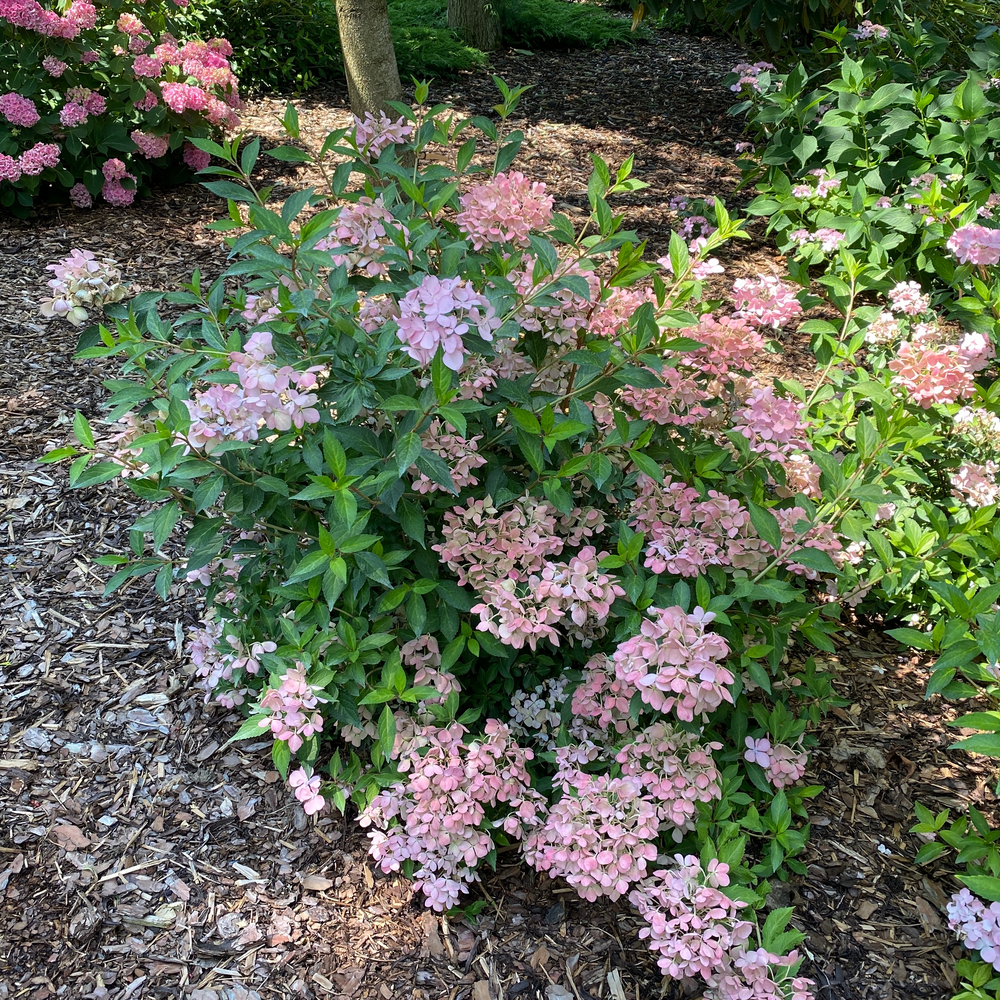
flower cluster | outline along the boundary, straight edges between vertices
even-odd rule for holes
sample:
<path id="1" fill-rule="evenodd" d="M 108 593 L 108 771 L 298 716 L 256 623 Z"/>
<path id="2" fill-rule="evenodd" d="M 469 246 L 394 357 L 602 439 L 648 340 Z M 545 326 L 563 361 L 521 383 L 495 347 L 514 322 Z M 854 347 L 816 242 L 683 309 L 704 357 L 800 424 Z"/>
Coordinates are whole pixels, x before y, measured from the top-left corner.
<path id="1" fill-rule="evenodd" d="M 549 810 L 542 823 L 525 838 L 523 853 L 527 864 L 554 877 L 563 877 L 585 899 L 593 901 L 602 896 L 617 899 L 628 893 L 632 885 L 645 877 L 648 864 L 656 860 L 655 840 L 658 828 L 657 807 L 644 795 L 641 783 L 632 777 L 613 778 L 606 774 L 593 776 L 571 766 L 560 768 L 555 781 L 564 794 Z"/>
<path id="2" fill-rule="evenodd" d="M 753 923 L 739 919 L 740 910 L 747 904 L 729 898 L 719 888 L 729 885 L 729 867 L 713 859 L 705 871 L 696 857 L 676 855 L 676 868 L 660 870 L 630 893 L 629 898 L 647 925 L 640 929 L 640 938 L 648 939 L 650 949 L 659 953 L 658 964 L 663 974 L 677 979 L 699 977 L 711 984 L 728 963 L 731 953 L 741 950 L 753 932 Z"/>
<path id="3" fill-rule="evenodd" d="M 981 900 L 973 895 L 966 887 L 953 895 L 946 908 L 949 928 L 954 931 L 960 940 L 971 950 L 980 952 L 980 959 L 1000 971 L 1000 902 L 992 902 L 988 906 Z"/>
<path id="4" fill-rule="evenodd" d="M 447 463 L 456 490 L 477 485 L 479 481 L 472 471 L 486 465 L 486 460 L 478 451 L 478 442 L 483 435 L 476 435 L 468 440 L 457 433 L 445 433 L 440 420 L 434 419 L 421 437 L 424 449 L 437 455 Z M 415 476 L 413 487 L 417 493 L 428 493 L 437 490 L 446 492 L 446 488 L 431 479 L 415 465 L 410 470 Z"/>
<path id="5" fill-rule="evenodd" d="M 384 112 L 380 112 L 377 118 L 368 111 L 363 119 L 354 116 L 355 140 L 360 150 L 373 160 L 378 158 L 384 149 L 390 145 L 404 142 L 413 134 L 413 127 L 402 117 L 393 122 Z"/>
<path id="6" fill-rule="evenodd" d="M 930 309 L 930 297 L 922 292 L 920 285 L 916 281 L 898 282 L 888 293 L 891 311 L 904 314 L 912 317 L 921 315 Z"/>
<path id="7" fill-rule="evenodd" d="M 801 246 L 813 243 L 818 243 L 823 253 L 833 253 L 845 239 L 845 233 L 831 228 L 819 228 L 811 233 L 805 229 L 799 229 L 792 232 L 789 237 L 791 242 Z"/>
<path id="8" fill-rule="evenodd" d="M 458 277 L 444 278 L 428 273 L 416 288 L 411 289 L 399 302 L 400 315 L 397 321 L 397 337 L 403 343 L 405 352 L 420 364 L 427 367 L 441 348 L 445 365 L 455 371 L 460 370 L 468 352 L 462 338 L 473 330 L 485 341 L 491 341 L 500 322 L 491 303 L 468 282 Z"/>
<path id="9" fill-rule="evenodd" d="M 713 711 L 724 702 L 733 703 L 732 695 L 728 688 L 734 681 L 734 675 L 720 663 L 729 655 L 730 649 L 724 638 L 706 629 L 716 616 L 698 607 L 688 614 L 679 606 L 647 609 L 650 616 L 642 620 L 639 634 L 620 644 L 612 655 L 615 675 L 626 691 L 639 692 L 642 701 L 656 711 L 675 713 L 679 719 L 690 722 L 698 715 Z"/>
<path id="10" fill-rule="evenodd" d="M 288 669 L 282 678 L 278 688 L 268 688 L 260 701 L 260 708 L 270 714 L 258 722 L 261 728 L 269 729 L 275 739 L 285 742 L 293 753 L 301 748 L 305 740 L 323 730 L 323 717 L 317 709 L 319 702 L 316 688 L 312 687 L 307 680 L 305 667 L 299 662 L 295 667 Z"/>
<path id="11" fill-rule="evenodd" d="M 345 264 L 357 268 L 372 277 L 387 276 L 388 268 L 380 259 L 388 245 L 393 243 L 389 230 L 399 230 L 406 239 L 408 232 L 405 227 L 399 225 L 386 207 L 381 196 L 375 199 L 363 195 L 356 203 L 343 206 L 338 215 L 331 235 L 316 242 L 316 250 L 334 250 L 333 263 L 338 266 Z M 336 253 L 346 248 L 347 253 Z"/>
<path id="12" fill-rule="evenodd" d="M 950 478 L 953 495 L 961 502 L 974 507 L 983 507 L 1000 502 L 1000 486 L 997 482 L 998 464 L 988 460 L 985 464 L 963 463 Z"/>
<path id="13" fill-rule="evenodd" d="M 1000 262 L 1000 229 L 986 227 L 976 224 L 969 224 L 956 229 L 947 242 L 947 246 L 962 264 L 971 263 L 977 265 L 994 265 Z"/>
<path id="14" fill-rule="evenodd" d="M 962 334 L 961 340 L 949 342 L 949 334 L 934 323 L 920 323 L 913 328 L 910 340 L 901 342 L 893 359 L 889 361 L 888 368 L 895 373 L 892 383 L 907 391 L 913 401 L 926 410 L 936 403 L 947 404 L 971 396 L 974 388 L 973 375 L 986 366 L 995 353 L 991 344 L 983 335 L 975 332 Z"/>
<path id="15" fill-rule="evenodd" d="M 493 821 L 511 836 L 521 837 L 525 827 L 536 822 L 541 799 L 531 787 L 526 764 L 534 756 L 530 750 L 520 748 L 512 739 L 508 728 L 495 720 L 487 720 L 484 739 L 465 742 L 467 730 L 457 722 L 446 728 L 422 727 L 399 748 L 398 770 L 408 777 L 379 794 L 360 815 L 361 826 L 373 826 L 371 852 L 384 872 L 398 871 L 406 860 L 419 865 L 414 884 L 423 891 L 428 906 L 440 911 L 455 906 L 470 882 L 478 879 L 474 868 L 496 846 L 488 830 L 491 823 L 486 810 L 506 806 L 506 815 Z"/>
<path id="16" fill-rule="evenodd" d="M 774 510 L 782 533 L 782 545 L 777 551 L 757 535 L 747 509 L 737 499 L 709 490 L 705 498 L 685 483 L 667 478 L 662 486 L 641 476 L 631 524 L 646 534 L 648 541 L 644 565 L 655 573 L 670 573 L 688 577 L 697 577 L 708 565 L 729 566 L 752 573 L 761 572 L 769 557 L 776 556 L 793 572 L 816 580 L 816 572 L 794 561 L 793 552 L 802 547 L 818 548 L 828 552 L 836 563 L 841 557 L 842 545 L 830 528 L 822 524 L 810 525 L 804 509 L 797 507 Z M 793 472 L 798 472 L 794 463 L 790 463 Z"/>
<path id="17" fill-rule="evenodd" d="M 776 277 L 765 276 L 754 279 L 741 278 L 733 284 L 733 300 L 737 310 L 736 315 L 752 323 L 777 329 L 785 325 L 802 313 L 802 306 L 797 296 L 799 291 L 795 286 Z"/>
<path id="18" fill-rule="evenodd" d="M 90 309 L 101 308 L 106 303 L 120 301 L 126 293 L 117 262 L 109 258 L 98 259 L 94 253 L 86 250 L 74 249 L 68 257 L 45 267 L 56 275 L 47 283 L 52 290 L 51 297 L 43 300 L 40 305 L 41 314 L 46 317 L 60 316 L 65 318 L 75 326 L 82 326 L 88 318 Z"/>
<path id="19" fill-rule="evenodd" d="M 623 746 L 614 758 L 621 766 L 623 775 L 638 778 L 646 793 L 657 802 L 660 819 L 673 827 L 673 839 L 679 843 L 685 832 L 695 829 L 698 802 L 708 803 L 721 797 L 720 778 L 710 751 L 723 749 L 723 745 L 717 742 L 701 743 L 697 736 L 674 728 L 664 722 L 656 722 Z"/>
<path id="20" fill-rule="evenodd" d="M 764 771 L 769 781 L 779 790 L 798 781 L 804 775 L 808 760 L 807 754 L 790 746 L 782 744 L 774 745 L 766 738 L 754 739 L 748 736 L 745 741 L 747 749 L 744 754 L 745 759 L 760 766 Z"/>
<path id="21" fill-rule="evenodd" d="M 759 61 L 753 64 L 741 63 L 734 66 L 730 72 L 738 75 L 739 79 L 729 87 L 734 94 L 739 92 L 746 86 L 760 93 L 761 90 L 759 78 L 761 73 L 776 70 L 774 65 L 764 61 Z"/>
<path id="22" fill-rule="evenodd" d="M 603 626 L 615 597 L 625 594 L 619 585 L 599 569 L 599 562 L 606 554 L 589 544 L 565 560 L 556 560 L 566 545 L 574 546 L 603 528 L 603 516 L 598 511 L 577 509 L 563 516 L 546 502 L 526 497 L 500 514 L 489 497 L 482 501 L 471 500 L 463 507 L 455 507 L 445 513 L 442 543 L 432 546 L 463 583 L 471 584 L 483 601 L 471 609 L 480 615 L 480 628 L 519 650 L 526 644 L 534 650 L 542 638 L 558 646 L 561 633 L 586 644 Z"/>
<path id="23" fill-rule="evenodd" d="M 865 40 L 873 38 L 877 40 L 883 40 L 889 37 L 890 32 L 887 27 L 874 23 L 868 19 L 864 19 L 851 33 L 854 38 L 860 40 Z"/>
<path id="24" fill-rule="evenodd" d="M 545 183 L 529 181 L 521 172 L 513 171 L 509 173 L 499 173 L 485 183 L 474 186 L 460 198 L 461 209 L 456 220 L 461 230 L 470 236 L 474 249 L 481 250 L 495 244 L 510 243 L 527 246 L 529 231 L 546 228 L 552 216 L 553 197 L 545 194 Z"/>

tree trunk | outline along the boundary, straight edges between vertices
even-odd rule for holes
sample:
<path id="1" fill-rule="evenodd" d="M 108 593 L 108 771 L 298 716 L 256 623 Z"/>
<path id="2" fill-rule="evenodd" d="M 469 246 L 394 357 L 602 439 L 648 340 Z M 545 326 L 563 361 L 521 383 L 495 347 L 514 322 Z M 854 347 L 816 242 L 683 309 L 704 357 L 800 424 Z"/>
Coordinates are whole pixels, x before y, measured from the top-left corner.
<path id="1" fill-rule="evenodd" d="M 501 47 L 501 25 L 495 9 L 500 0 L 448 0 L 447 17 L 448 26 L 458 31 L 466 43 L 484 51 L 493 51 Z"/>
<path id="2" fill-rule="evenodd" d="M 336 12 L 352 111 L 361 118 L 368 112 L 377 113 L 384 110 L 394 119 L 399 115 L 387 108 L 387 101 L 401 101 L 402 91 L 390 29 L 387 0 L 336 0 Z"/>

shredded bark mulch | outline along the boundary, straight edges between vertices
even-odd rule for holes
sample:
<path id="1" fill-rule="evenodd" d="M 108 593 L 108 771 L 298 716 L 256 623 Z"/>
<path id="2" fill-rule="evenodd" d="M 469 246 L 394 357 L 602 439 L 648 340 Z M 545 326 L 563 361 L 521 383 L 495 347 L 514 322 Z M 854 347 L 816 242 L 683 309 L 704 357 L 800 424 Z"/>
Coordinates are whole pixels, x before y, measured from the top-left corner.
<path id="1" fill-rule="evenodd" d="M 140 579 L 105 599 L 106 571 L 92 562 L 100 553 L 128 551 L 128 528 L 143 506 L 121 483 L 70 492 L 64 468 L 39 465 L 38 455 L 69 440 L 74 408 L 99 424 L 113 362 L 74 362 L 75 331 L 36 314 L 46 265 L 77 247 L 116 257 L 133 286 L 176 289 L 197 268 L 210 279 L 225 268 L 225 248 L 203 225 L 221 214 L 218 201 L 198 185 L 162 189 L 128 211 L 101 205 L 88 213 L 48 206 L 30 221 L 3 220 L 0 249 L 0 618 L 0 998 L 113 1000 L 146 997 L 242 1000 L 275 997 L 441 1000 L 579 1000 L 698 996 L 699 990 L 663 981 L 624 903 L 585 904 L 567 887 L 535 876 L 507 854 L 475 893 L 486 904 L 476 918 L 454 921 L 426 912 L 403 879 L 373 871 L 362 832 L 349 819 L 306 819 L 271 768 L 267 741 L 226 745 L 239 720 L 205 705 L 191 684 L 181 645 L 198 603 L 181 587 L 164 603 Z M 911 860 L 920 842 L 908 833 L 914 801 L 959 812 L 970 802 L 992 810 L 992 769 L 980 759 L 946 753 L 954 707 L 922 699 L 926 667 L 899 658 L 895 643 L 860 625 L 827 664 L 849 704 L 826 719 L 808 778 L 828 788 L 813 806 L 807 877 L 773 887 L 772 904 L 794 903 L 820 1000 L 940 999 L 950 994 L 959 949 L 945 929 L 944 903 L 955 887 L 945 864 L 917 870 Z M 492 67 L 510 83 L 531 84 L 512 124 L 527 132 L 520 167 L 550 185 L 561 211 L 581 216 L 593 151 L 616 165 L 634 152 L 636 175 L 651 187 L 618 200 L 654 257 L 667 251 L 671 196 L 724 196 L 733 210 L 743 202 L 731 153 L 739 130 L 720 79 L 742 55 L 716 40 L 663 35 L 650 45 L 601 53 L 503 54 Z M 295 99 L 308 138 L 347 123 L 346 94 L 332 87 Z M 465 113 L 485 113 L 497 100 L 487 75 L 465 75 L 431 91 Z M 780 270 L 781 262 L 758 235 L 724 257 L 729 277 Z M 246 125 L 271 145 L 279 143 L 283 99 L 265 98 L 253 106 Z M 805 345 L 791 341 L 760 371 L 797 374 L 806 368 Z M 272 161 L 266 169 L 278 196 L 310 180 L 300 168 Z"/>

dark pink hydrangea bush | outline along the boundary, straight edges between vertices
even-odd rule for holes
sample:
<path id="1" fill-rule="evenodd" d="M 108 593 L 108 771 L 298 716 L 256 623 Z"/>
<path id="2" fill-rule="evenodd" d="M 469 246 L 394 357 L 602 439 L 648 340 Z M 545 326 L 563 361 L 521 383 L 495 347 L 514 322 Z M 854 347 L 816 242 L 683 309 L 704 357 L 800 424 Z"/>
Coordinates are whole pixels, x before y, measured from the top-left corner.
<path id="1" fill-rule="evenodd" d="M 64 189 L 75 207 L 89 208 L 97 198 L 119 207 L 131 204 L 140 185 L 169 162 L 173 153 L 194 171 L 208 165 L 209 156 L 189 142 L 190 138 L 207 136 L 238 123 L 239 86 L 227 60 L 232 51 L 228 41 L 175 38 L 174 15 L 188 5 L 187 0 L 165 0 L 164 5 L 136 4 L 134 11 L 76 0 L 60 12 L 33 0 L 0 0 L 0 205 L 23 213 L 45 184 Z"/>
<path id="2" fill-rule="evenodd" d="M 709 299 L 703 279 L 725 273 L 712 252 L 742 232 L 717 202 L 653 264 L 608 201 L 638 183 L 598 160 L 590 188 L 592 218 L 582 232 L 555 212 L 544 187 L 509 169 L 522 137 L 425 107 L 330 135 L 321 154 L 286 147 L 276 157 L 320 162 L 330 189 L 297 193 L 275 212 L 246 186 L 259 149 L 195 144 L 224 161 L 210 187 L 227 196 L 235 265 L 215 283 L 121 305 L 77 299 L 68 262 L 59 310 L 73 316 L 103 303 L 116 324 L 85 336 L 83 357 L 121 356 L 134 381 L 114 383 L 109 427 L 97 433 L 79 416 L 75 457 L 70 480 L 84 486 L 119 476 L 154 507 L 136 526 L 152 540 L 133 560 L 112 556 L 112 588 L 150 572 L 161 595 L 183 581 L 205 595 L 204 622 L 190 633 L 188 656 L 208 703 L 245 716 L 236 738 L 273 736 L 273 760 L 308 815 L 355 804 L 381 870 L 405 872 L 435 910 L 458 906 L 500 848 L 516 845 L 526 864 L 575 888 L 584 899 L 625 899 L 637 908 L 665 976 L 697 979 L 719 1000 L 808 996 L 785 909 L 758 923 L 759 880 L 800 870 L 808 763 L 807 727 L 833 695 L 808 653 L 832 648 L 840 607 L 870 599 L 887 580 L 879 537 L 915 512 L 914 482 L 960 516 L 984 498 L 998 466 L 969 463 L 953 482 L 928 473 L 926 443 L 974 396 L 990 344 L 941 330 L 911 287 L 892 289 L 889 311 L 856 298 L 878 293 L 858 271 L 852 289 L 823 286 L 844 324 L 817 327 L 817 371 L 802 383 L 757 376 L 761 354 L 820 299 L 785 278 L 742 279 Z M 478 165 L 475 128 L 495 144 L 492 169 Z M 905 341 L 946 361 L 916 361 L 891 347 Z M 185 309 L 171 326 L 157 315 L 158 299 Z M 874 329 L 870 370 L 852 363 Z M 173 533 L 183 534 L 183 559 L 162 550 Z M 395 146 L 405 141 L 417 166 L 400 166 Z M 78 263 L 90 282 L 103 278 L 97 261 Z M 965 423 L 997 436 L 969 407 Z M 501 120 L 517 98 L 506 91 Z"/>

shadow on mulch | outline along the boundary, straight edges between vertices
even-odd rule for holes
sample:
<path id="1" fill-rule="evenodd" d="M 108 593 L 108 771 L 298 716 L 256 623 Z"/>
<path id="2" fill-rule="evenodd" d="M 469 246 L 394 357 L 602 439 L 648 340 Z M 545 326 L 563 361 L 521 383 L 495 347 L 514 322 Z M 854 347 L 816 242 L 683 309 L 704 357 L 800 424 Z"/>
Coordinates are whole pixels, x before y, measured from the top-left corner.
<path id="1" fill-rule="evenodd" d="M 225 269 L 225 247 L 204 225 L 221 213 L 215 197 L 194 185 L 163 189 L 128 211 L 101 206 L 88 213 L 44 205 L 34 220 L 1 222 L 0 351 L 0 830 L 0 998 L 116 1000 L 144 997 L 244 1000 L 272 997 L 440 1000 L 680 998 L 700 993 L 662 980 L 626 904 L 584 904 L 571 890 L 506 861 L 473 892 L 487 904 L 474 922 L 448 921 L 423 911 L 404 880 L 373 874 L 362 831 L 337 817 L 310 822 L 285 794 L 262 744 L 225 746 L 236 721 L 203 707 L 177 645 L 198 609 L 182 589 L 165 604 L 139 581 L 104 599 L 105 572 L 91 563 L 95 554 L 124 551 L 139 503 L 119 482 L 80 492 L 67 491 L 64 470 L 36 464 L 47 445 L 66 443 L 74 407 L 98 420 L 112 362 L 74 362 L 75 331 L 36 315 L 44 266 L 78 246 L 117 257 L 128 280 L 147 288 L 175 288 L 197 268 L 210 278 Z M 945 866 L 916 869 L 910 861 L 920 843 L 907 832 L 915 800 L 934 810 L 992 803 L 990 766 L 946 751 L 954 708 L 921 698 L 927 673 L 919 662 L 898 662 L 895 644 L 860 626 L 828 664 L 850 705 L 825 721 L 809 779 L 828 787 L 815 805 L 807 876 L 774 888 L 773 904 L 795 903 L 820 1000 L 948 997 L 957 948 L 943 926 L 943 904 L 954 887 Z M 492 69 L 511 83 L 531 84 L 513 124 L 527 133 L 519 167 L 548 184 L 561 211 L 578 218 L 584 209 L 591 151 L 616 164 L 635 154 L 635 174 L 651 187 L 618 200 L 654 257 L 667 250 L 670 197 L 723 195 L 738 208 L 732 146 L 739 134 L 721 78 L 742 55 L 714 39 L 662 36 L 651 45 L 599 53 L 497 56 Z M 308 139 L 348 122 L 345 94 L 331 88 L 294 99 Z M 432 100 L 452 100 L 462 112 L 485 113 L 497 100 L 489 77 L 469 74 L 432 87 Z M 780 269 L 781 260 L 758 239 L 727 257 L 728 277 Z M 284 99 L 264 98 L 249 111 L 247 127 L 276 145 Z M 302 169 L 261 158 L 270 181 L 291 188 L 310 181 Z M 790 344 L 760 370 L 795 371 L 801 345 Z"/>

